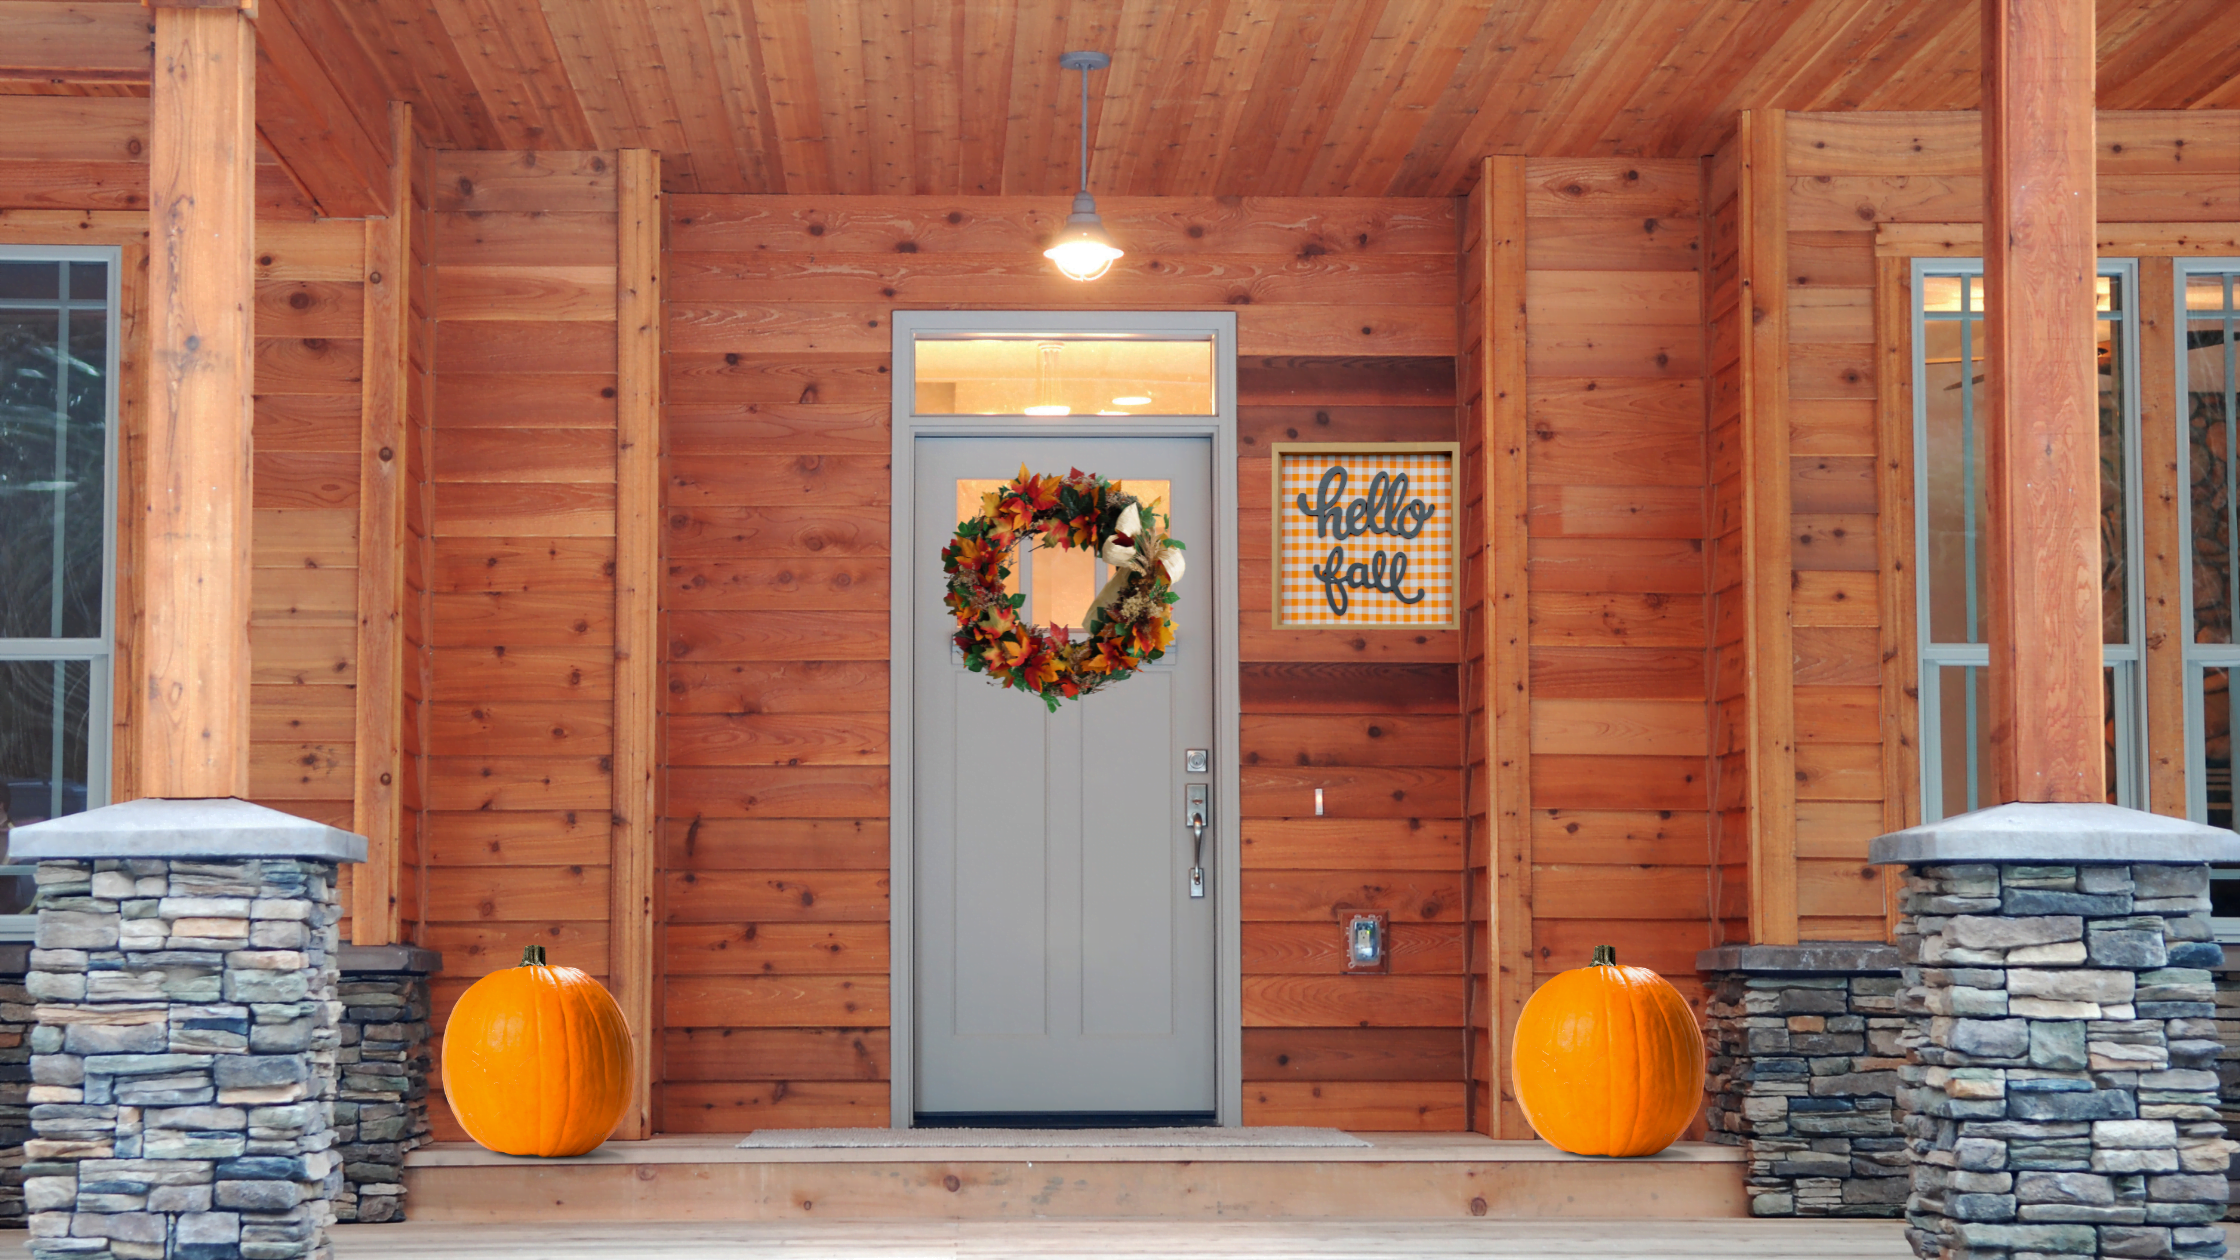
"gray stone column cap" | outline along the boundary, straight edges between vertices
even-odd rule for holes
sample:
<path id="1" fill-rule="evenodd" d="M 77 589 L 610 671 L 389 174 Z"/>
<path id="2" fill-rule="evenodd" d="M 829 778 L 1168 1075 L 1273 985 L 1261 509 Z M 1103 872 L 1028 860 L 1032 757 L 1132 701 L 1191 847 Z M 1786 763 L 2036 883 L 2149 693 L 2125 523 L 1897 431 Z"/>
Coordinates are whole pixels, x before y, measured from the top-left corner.
<path id="1" fill-rule="evenodd" d="M 184 859 L 307 858 L 340 863 L 365 861 L 368 841 L 356 834 L 236 798 L 198 799 L 145 798 L 14 828 L 7 837 L 7 852 L 13 860 Z"/>
<path id="2" fill-rule="evenodd" d="M 2232 831 L 2103 803 L 2009 803 L 1886 834 L 1870 842 L 1871 864 L 2028 863 L 2062 865 L 2091 864 L 2187 864 L 2240 861 L 2240 836 Z"/>
<path id="3" fill-rule="evenodd" d="M 441 969 L 440 952 L 408 945 L 386 945 L 364 946 L 344 944 L 338 950 L 338 970 L 347 973 L 398 973 L 431 974 Z"/>
<path id="4" fill-rule="evenodd" d="M 1894 946 L 1879 942 L 1829 941 L 1784 945 L 1728 945 L 1700 951 L 1695 958 L 1698 972 L 1730 972 L 1776 974 L 1898 974 L 1901 963 Z"/>

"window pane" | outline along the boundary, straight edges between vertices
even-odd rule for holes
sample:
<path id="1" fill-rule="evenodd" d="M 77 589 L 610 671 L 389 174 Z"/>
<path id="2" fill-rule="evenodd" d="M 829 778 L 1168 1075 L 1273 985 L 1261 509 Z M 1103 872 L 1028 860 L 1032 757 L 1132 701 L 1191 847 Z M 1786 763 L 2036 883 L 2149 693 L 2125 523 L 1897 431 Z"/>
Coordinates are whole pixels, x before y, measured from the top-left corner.
<path id="1" fill-rule="evenodd" d="M 1214 343 L 1209 339 L 1173 341 L 1101 338 L 992 338 L 958 339 L 920 337 L 915 343 L 914 405 L 918 414 L 1083 416 L 1087 415 L 1213 415 Z"/>
<path id="2" fill-rule="evenodd" d="M 1937 667 L 1939 696 L 1937 719 L 1939 767 L 1941 783 L 1941 817 L 1949 817 L 1980 808 L 1995 797 L 1994 763 L 1985 736 L 1986 725 L 1981 719 L 1988 711 L 1988 669 L 1978 666 L 1945 666 Z"/>
<path id="3" fill-rule="evenodd" d="M 44 261 L 0 261 L 0 304 L 12 299 L 21 300 L 52 301 L 57 298 L 59 287 L 59 269 L 56 263 Z"/>
<path id="4" fill-rule="evenodd" d="M 2188 278 L 2188 304 L 2199 318 L 2189 320 L 2184 364 L 2191 494 L 2191 572 L 2195 622 L 2195 643 L 2233 643 L 2232 614 L 2235 580 L 2235 469 L 2231 461 L 2235 432 L 2234 319 L 2230 311 L 2231 276 L 2196 276 Z"/>
<path id="5" fill-rule="evenodd" d="M 74 261 L 68 265 L 69 277 L 69 292 L 73 300 L 105 304 L 107 296 L 107 263 Z"/>
<path id="6" fill-rule="evenodd" d="M 0 837 L 11 827 L 84 810 L 88 802 L 89 666 L 87 661 L 0 662 Z M 0 914 L 21 912 L 29 905 L 30 878 L 0 876 Z"/>
<path id="7" fill-rule="evenodd" d="M 1986 572 L 1984 547 L 1989 513 L 1981 476 L 1985 455 L 1982 327 L 1977 317 L 1928 320 L 1924 327 L 1923 367 L 1919 386 L 1926 408 L 1927 447 L 1922 464 L 1926 497 L 1928 590 L 1932 643 L 1982 643 Z"/>
<path id="8" fill-rule="evenodd" d="M 2203 763 L 2201 768 L 2206 796 L 2206 814 L 2202 820 L 2211 826 L 2231 828 L 2234 823 L 2232 791 L 2230 671 L 2221 667 L 2201 670 L 2201 693 Z"/>
<path id="9" fill-rule="evenodd" d="M 2100 533 L 2103 580 L 2103 642 L 2110 644 L 2129 643 L 2128 568 L 2128 452 L 2125 420 L 2127 363 L 2118 322 L 2101 320 L 2096 325 L 2099 353 L 2098 383 L 2102 520 Z M 2120 277 L 2101 277 L 2103 304 L 2112 299 L 2121 310 Z"/>
<path id="10" fill-rule="evenodd" d="M 106 511 L 105 480 L 107 322 L 101 310 L 36 311 L 0 309 L 0 637 L 98 637 L 101 633 Z M 41 263 L 50 273 L 59 271 L 57 264 Z"/>

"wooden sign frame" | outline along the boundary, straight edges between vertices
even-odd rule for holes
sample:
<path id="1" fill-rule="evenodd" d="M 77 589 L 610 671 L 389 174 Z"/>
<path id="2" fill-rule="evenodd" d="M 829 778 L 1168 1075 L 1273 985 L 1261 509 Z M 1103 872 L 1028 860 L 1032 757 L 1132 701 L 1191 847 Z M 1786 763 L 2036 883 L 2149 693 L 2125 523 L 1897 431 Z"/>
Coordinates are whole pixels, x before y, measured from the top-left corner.
<path id="1" fill-rule="evenodd" d="M 1270 569 L 1270 624 L 1273 628 L 1342 630 L 1355 629 L 1454 630 L 1460 627 L 1462 591 L 1461 446 L 1460 442 L 1390 442 L 1384 443 L 1290 442 L 1270 444 L 1270 503 L 1271 558 Z M 1284 615 L 1283 581 L 1285 562 L 1283 531 L 1284 509 L 1283 473 L 1287 457 L 1306 455 L 1444 455 L 1449 465 L 1450 522 L 1447 561 L 1453 587 L 1448 617 L 1442 621 L 1395 623 L 1309 621 L 1287 620 Z"/>

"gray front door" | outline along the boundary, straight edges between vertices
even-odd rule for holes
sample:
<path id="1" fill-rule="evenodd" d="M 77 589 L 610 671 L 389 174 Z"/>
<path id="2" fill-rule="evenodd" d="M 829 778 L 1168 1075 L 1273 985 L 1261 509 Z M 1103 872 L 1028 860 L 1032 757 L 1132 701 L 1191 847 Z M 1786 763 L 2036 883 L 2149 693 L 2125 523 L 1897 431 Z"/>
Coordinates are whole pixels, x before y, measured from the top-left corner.
<path id="1" fill-rule="evenodd" d="M 1214 703 L 1213 576 L 1228 558 L 1214 554 L 1210 440 L 1199 438 L 919 438 L 915 443 L 914 715 L 917 1117 L 918 1123 L 1212 1121 L 1216 1100 L 1213 833 L 1206 835 L 1207 896 L 1191 897 L 1192 834 L 1182 823 L 1186 784 L 1213 785 L 1214 775 L 1186 771 L 1186 750 L 1212 748 Z M 1174 608 L 1175 647 L 1134 676 L 1047 714 L 1041 700 L 965 670 L 953 649 L 939 553 L 984 490 L 1012 479 L 1021 465 L 1046 474 L 1080 468 L 1120 482 L 1144 501 L 1162 497 L 1191 564 Z M 1085 551 L 1026 552 L 1014 560 L 1028 614 L 1075 627 L 1105 575 Z"/>

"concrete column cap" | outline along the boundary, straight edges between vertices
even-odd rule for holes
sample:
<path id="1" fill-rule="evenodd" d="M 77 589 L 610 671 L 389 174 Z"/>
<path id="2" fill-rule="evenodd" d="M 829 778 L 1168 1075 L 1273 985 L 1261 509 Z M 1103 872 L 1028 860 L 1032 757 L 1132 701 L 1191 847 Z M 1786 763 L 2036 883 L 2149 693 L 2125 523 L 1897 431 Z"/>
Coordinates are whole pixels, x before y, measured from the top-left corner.
<path id="1" fill-rule="evenodd" d="M 12 860 L 189 859 L 307 858 L 339 863 L 365 861 L 368 841 L 353 833 L 235 798 L 199 799 L 145 798 L 14 828 L 7 836 L 7 853 Z"/>
<path id="2" fill-rule="evenodd" d="M 2233 831 L 2103 803 L 2007 803 L 1876 837 L 1870 844 L 1871 864 L 2030 863 L 2056 865 L 2101 864 L 2184 864 L 2240 862 L 2240 836 Z"/>

